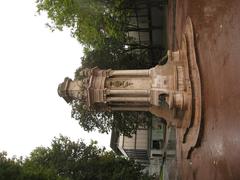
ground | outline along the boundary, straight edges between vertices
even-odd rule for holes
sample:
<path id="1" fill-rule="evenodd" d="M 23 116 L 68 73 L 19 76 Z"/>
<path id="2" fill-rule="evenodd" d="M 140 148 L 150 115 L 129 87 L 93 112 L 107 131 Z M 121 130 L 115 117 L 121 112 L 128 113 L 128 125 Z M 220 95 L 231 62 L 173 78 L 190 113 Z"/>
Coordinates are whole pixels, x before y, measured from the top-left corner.
<path id="1" fill-rule="evenodd" d="M 186 19 L 189 16 L 192 20 L 194 28 L 197 59 L 200 71 L 202 87 L 203 113 L 203 129 L 200 146 L 193 151 L 190 160 L 178 159 L 178 179 L 189 180 L 236 180 L 240 178 L 240 77 L 240 10 L 240 0 L 177 0 L 175 1 L 169 0 L 168 23 L 168 40 L 170 49 L 177 49 L 181 41 L 181 34 L 183 30 Z"/>

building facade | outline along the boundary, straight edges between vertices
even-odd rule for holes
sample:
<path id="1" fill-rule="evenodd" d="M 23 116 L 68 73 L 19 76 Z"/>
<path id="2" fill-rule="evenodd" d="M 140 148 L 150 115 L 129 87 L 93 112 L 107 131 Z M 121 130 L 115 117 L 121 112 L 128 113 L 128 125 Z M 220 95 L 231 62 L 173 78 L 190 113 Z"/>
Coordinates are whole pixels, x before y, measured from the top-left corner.
<path id="1" fill-rule="evenodd" d="M 159 175 L 162 162 L 164 158 L 170 159 L 174 159 L 176 154 L 176 135 L 174 131 L 171 132 L 168 139 L 168 142 L 166 142 L 167 130 L 166 124 L 163 119 L 155 117 L 151 119 L 152 122 L 150 127 L 139 127 L 137 131 L 130 137 L 125 136 L 121 134 L 115 130 L 112 131 L 111 140 L 110 146 L 117 154 L 125 156 L 138 162 L 145 166 L 145 171 L 148 171 L 150 175 L 154 174 Z"/>

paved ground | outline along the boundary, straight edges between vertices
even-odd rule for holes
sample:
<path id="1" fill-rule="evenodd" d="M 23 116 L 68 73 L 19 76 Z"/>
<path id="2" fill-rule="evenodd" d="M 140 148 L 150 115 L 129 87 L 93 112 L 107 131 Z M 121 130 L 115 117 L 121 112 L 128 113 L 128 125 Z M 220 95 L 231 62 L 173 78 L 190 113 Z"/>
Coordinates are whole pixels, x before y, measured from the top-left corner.
<path id="1" fill-rule="evenodd" d="M 240 0 L 176 0 L 176 38 L 174 38 L 173 30 L 173 26 L 169 23 L 168 38 L 170 48 L 177 48 L 181 39 L 181 33 L 187 16 L 190 16 L 193 22 L 195 33 L 198 62 L 202 81 L 203 115 L 203 121 L 204 125 L 201 146 L 193 151 L 191 161 L 187 161 L 181 160 L 179 165 L 179 177 L 184 180 L 240 180 Z M 170 1 L 169 12 L 169 22 L 174 19 L 173 13 L 174 4 Z"/>

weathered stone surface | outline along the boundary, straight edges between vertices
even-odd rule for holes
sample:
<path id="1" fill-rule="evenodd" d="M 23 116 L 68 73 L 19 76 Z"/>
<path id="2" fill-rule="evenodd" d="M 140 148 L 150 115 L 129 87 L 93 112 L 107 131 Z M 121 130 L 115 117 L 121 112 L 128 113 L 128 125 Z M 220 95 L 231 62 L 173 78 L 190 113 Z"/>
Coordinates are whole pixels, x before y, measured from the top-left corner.
<path id="1" fill-rule="evenodd" d="M 158 65 L 150 69 L 134 70 L 103 70 L 98 68 L 86 69 L 81 72 L 82 80 L 77 80 L 73 81 L 69 78 L 65 78 L 64 82 L 59 85 L 58 92 L 60 96 L 64 98 L 67 102 L 71 102 L 74 98 L 83 101 L 89 110 L 106 111 L 148 111 L 157 116 L 165 119 L 170 126 L 174 126 L 178 128 L 178 137 L 181 141 L 181 146 L 183 150 L 182 156 L 189 159 L 191 150 L 196 146 L 200 130 L 201 120 L 201 89 L 200 78 L 196 58 L 194 43 L 193 28 L 190 18 L 187 18 L 185 30 L 182 35 L 182 39 L 179 51 L 168 51 L 168 62 L 163 66 Z"/>

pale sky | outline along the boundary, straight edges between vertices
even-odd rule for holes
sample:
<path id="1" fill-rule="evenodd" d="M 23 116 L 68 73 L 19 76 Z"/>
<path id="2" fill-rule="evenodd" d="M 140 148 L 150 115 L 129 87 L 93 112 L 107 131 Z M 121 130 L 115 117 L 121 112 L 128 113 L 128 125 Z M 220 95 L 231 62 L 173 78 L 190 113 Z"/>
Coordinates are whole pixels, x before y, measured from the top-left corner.
<path id="1" fill-rule="evenodd" d="M 110 142 L 110 135 L 105 135 L 95 132 L 87 133 L 79 126 L 77 121 L 71 118 L 71 107 L 61 98 L 57 94 L 57 85 L 62 82 L 66 76 L 73 78 L 75 70 L 80 66 L 80 58 L 83 54 L 81 45 L 71 37 L 69 32 L 52 32 L 44 25 L 48 21 L 46 16 L 36 16 L 35 1 L 27 0 L 22 1 L 16 0 L 10 1 L 1 1 L 0 4 L 0 96 L 0 151 L 4 150 L 8 152 L 9 156 L 15 155 L 20 156 L 27 156 L 36 146 L 49 146 L 54 136 L 58 136 L 60 133 L 74 140 L 81 138 L 88 142 L 92 139 L 98 141 L 100 146 L 109 146 Z"/>

